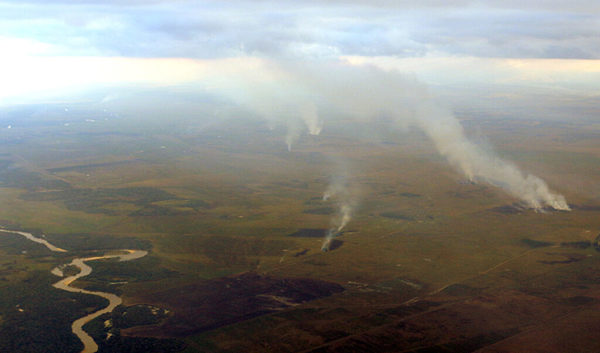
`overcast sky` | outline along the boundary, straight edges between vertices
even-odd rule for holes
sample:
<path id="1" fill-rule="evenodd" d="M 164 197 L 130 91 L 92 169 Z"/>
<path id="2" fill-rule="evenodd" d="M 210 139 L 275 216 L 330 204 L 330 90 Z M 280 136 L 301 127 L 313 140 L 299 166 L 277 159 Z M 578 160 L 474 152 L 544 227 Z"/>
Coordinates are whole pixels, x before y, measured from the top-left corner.
<path id="1" fill-rule="evenodd" d="M 0 2 L 0 32 L 5 39 L 22 40 L 31 44 L 30 50 L 39 54 L 144 57 L 179 57 L 210 58 L 243 55 L 284 55 L 314 57 L 327 57 L 345 55 L 417 57 L 428 55 L 445 56 L 449 55 L 509 58 L 563 58 L 598 59 L 600 55 L 600 22 L 598 1 L 312 1 L 51 1 L 28 1 Z"/>
<path id="2" fill-rule="evenodd" d="M 45 0 L 0 1 L 0 76 L 0 105 L 19 97 L 32 96 L 69 88 L 124 83 L 172 85 L 190 81 L 201 81 L 207 72 L 239 70 L 257 60 L 317 62 L 341 60 L 357 65 L 372 64 L 388 70 L 398 70 L 433 85 L 515 84 L 598 94 L 600 77 L 600 2 L 591 0 L 551 1 L 515 0 L 479 1 L 456 0 L 386 1 L 341 0 L 331 1 L 229 1 Z"/>

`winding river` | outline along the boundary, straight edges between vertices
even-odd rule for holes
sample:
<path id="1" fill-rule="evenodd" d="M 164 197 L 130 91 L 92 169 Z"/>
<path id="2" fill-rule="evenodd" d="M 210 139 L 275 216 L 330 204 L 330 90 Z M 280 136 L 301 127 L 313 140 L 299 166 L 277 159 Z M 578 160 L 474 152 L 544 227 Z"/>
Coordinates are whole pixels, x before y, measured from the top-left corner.
<path id="1" fill-rule="evenodd" d="M 79 273 L 62 279 L 52 285 L 56 288 L 70 292 L 94 295 L 107 299 L 110 305 L 102 309 L 75 320 L 72 324 L 72 331 L 82 342 L 84 346 L 82 353 L 92 353 L 97 352 L 98 346 L 91 336 L 88 335 L 83 329 L 84 325 L 99 316 L 112 311 L 122 303 L 122 299 L 114 294 L 97 291 L 91 291 L 71 286 L 72 283 L 78 279 L 89 275 L 92 271 L 92 269 L 86 262 L 104 259 L 117 258 L 121 261 L 128 261 L 137 259 L 147 255 L 147 251 L 123 249 L 115 251 L 115 253 L 83 258 L 74 258 L 71 263 L 59 266 L 52 269 L 51 273 L 60 277 L 64 277 L 62 269 L 67 266 L 74 266 L 79 268 Z M 36 237 L 27 232 L 10 230 L 0 227 L 0 231 L 8 233 L 12 233 L 21 235 L 30 240 L 44 245 L 50 250 L 56 252 L 67 252 L 67 250 L 56 247 L 44 239 Z"/>

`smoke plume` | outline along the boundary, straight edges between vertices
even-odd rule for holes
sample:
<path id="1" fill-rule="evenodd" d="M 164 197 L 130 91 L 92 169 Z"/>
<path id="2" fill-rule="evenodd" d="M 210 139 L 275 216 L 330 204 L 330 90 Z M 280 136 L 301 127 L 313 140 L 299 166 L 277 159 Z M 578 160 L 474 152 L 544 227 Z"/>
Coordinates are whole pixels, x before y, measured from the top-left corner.
<path id="1" fill-rule="evenodd" d="M 285 141 L 289 151 L 305 131 L 312 135 L 319 135 L 323 126 L 323 122 L 319 116 L 318 109 L 319 92 L 305 83 L 301 75 L 290 66 L 271 61 L 258 60 L 250 60 L 244 65 L 233 71 L 223 70 L 219 66 L 215 67 L 215 74 L 208 75 L 203 83 L 205 90 L 227 97 L 241 106 L 245 107 L 266 120 L 269 127 L 283 126 L 287 129 Z"/>
<path id="2" fill-rule="evenodd" d="M 334 238 L 340 234 L 340 233 L 351 220 L 358 202 L 355 188 L 351 187 L 346 174 L 341 174 L 338 176 L 333 178 L 323 195 L 323 200 L 326 201 L 332 200 L 337 205 L 337 212 L 331 220 L 331 224 L 322 245 L 321 249 L 324 251 L 328 251 Z"/>
<path id="3" fill-rule="evenodd" d="M 310 135 L 319 135 L 322 129 L 323 125 L 319 118 L 316 105 L 312 102 L 308 102 L 303 104 L 294 106 L 290 108 L 292 111 L 297 112 L 298 115 L 292 115 L 287 121 L 287 131 L 285 141 L 289 151 L 293 150 L 291 145 L 295 144 L 302 134 L 302 129 L 300 120 L 305 124 Z"/>
<path id="4" fill-rule="evenodd" d="M 238 90 L 224 87 L 228 94 L 270 121 L 283 122 L 289 128 L 285 140 L 290 150 L 302 133 L 302 123 L 310 134 L 320 134 L 324 123 L 317 112 L 324 111 L 351 119 L 363 121 L 384 115 L 392 119 L 401 127 L 416 127 L 424 131 L 438 150 L 450 164 L 473 182 L 485 182 L 501 188 L 524 203 L 528 207 L 538 210 L 549 207 L 559 210 L 570 210 L 564 197 L 552 191 L 543 180 L 536 176 L 522 172 L 518 167 L 481 148 L 467 138 L 460 123 L 449 110 L 443 109 L 434 102 L 425 86 L 413 78 L 391 71 L 384 71 L 368 66 L 357 66 L 342 62 L 319 63 L 281 62 L 263 60 L 254 63 L 250 71 L 244 73 L 238 72 L 232 80 L 244 81 L 246 86 L 238 84 Z"/>
<path id="5" fill-rule="evenodd" d="M 421 107 L 420 115 L 418 122 L 423 131 L 431 138 L 440 154 L 444 156 L 453 166 L 459 170 L 470 180 L 474 182 L 482 181 L 502 188 L 515 197 L 520 198 L 528 207 L 538 210 L 548 206 L 558 210 L 571 210 L 563 195 L 552 192 L 543 180 L 531 174 L 525 174 L 513 164 L 487 152 L 466 138 L 462 127 L 456 118 L 444 111 L 434 106 Z"/>
<path id="6" fill-rule="evenodd" d="M 319 119 L 317 108 L 315 104 L 311 102 L 303 106 L 300 112 L 301 116 L 307 127 L 310 134 L 313 135 L 319 135 L 323 127 L 323 123 Z"/>
<path id="7" fill-rule="evenodd" d="M 480 147 L 467 138 L 459 121 L 450 111 L 439 106 L 430 96 L 426 86 L 412 78 L 403 76 L 396 72 L 386 72 L 370 67 L 359 67 L 348 65 L 340 65 L 336 67 L 328 67 L 326 76 L 322 72 L 311 75 L 304 72 L 302 74 L 312 80 L 313 89 L 320 89 L 329 104 L 333 104 L 340 110 L 359 119 L 372 118 L 383 114 L 393 119 L 399 127 L 413 126 L 422 130 L 431 139 L 439 153 L 447 159 L 450 164 L 473 182 L 485 182 L 501 188 L 524 203 L 528 207 L 538 210 L 549 207 L 559 210 L 570 210 L 565 198 L 561 195 L 552 191 L 543 180 L 536 176 L 524 173 L 515 165 Z"/>

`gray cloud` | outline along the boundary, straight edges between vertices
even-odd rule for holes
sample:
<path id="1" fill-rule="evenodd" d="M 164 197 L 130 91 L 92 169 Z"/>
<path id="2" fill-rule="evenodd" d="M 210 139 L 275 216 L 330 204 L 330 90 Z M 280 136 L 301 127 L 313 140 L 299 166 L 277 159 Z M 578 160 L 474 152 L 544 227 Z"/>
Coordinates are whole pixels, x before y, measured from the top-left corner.
<path id="1" fill-rule="evenodd" d="M 4 36 L 33 39 L 54 45 L 60 55 L 114 55 L 148 57 L 194 57 L 203 58 L 248 55 L 307 57 L 332 57 L 340 55 L 359 55 L 422 56 L 428 54 L 463 55 L 485 57 L 570 58 L 600 58 L 600 40 L 597 34 L 599 5 L 588 1 L 554 1 L 523 3 L 515 1 L 438 1 L 361 1 L 341 0 L 324 3 L 316 1 L 290 2 L 252 1 L 90 1 L 50 1 L 0 2 L 0 29 Z"/>

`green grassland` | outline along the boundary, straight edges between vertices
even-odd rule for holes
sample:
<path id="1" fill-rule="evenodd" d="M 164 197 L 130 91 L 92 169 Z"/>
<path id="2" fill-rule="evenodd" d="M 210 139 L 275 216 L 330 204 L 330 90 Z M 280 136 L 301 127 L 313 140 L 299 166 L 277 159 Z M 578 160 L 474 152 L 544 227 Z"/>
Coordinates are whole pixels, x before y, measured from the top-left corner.
<path id="1" fill-rule="evenodd" d="M 389 345 L 400 351 L 471 351 L 507 341 L 536 324 L 535 315 L 542 317 L 538 329 L 554 333 L 548 325 L 570 313 L 597 307 L 600 298 L 596 274 L 600 269 L 600 254 L 593 245 L 600 231 L 600 168 L 600 131 L 593 126 L 515 121 L 464 121 L 470 135 L 482 130 L 499 153 L 527 171 L 539 175 L 577 207 L 571 212 L 537 212 L 512 207 L 519 201 L 490 185 L 469 183 L 440 157 L 426 138 L 418 132 L 389 131 L 386 126 L 369 126 L 368 139 L 357 132 L 368 128 L 359 124 L 324 130 L 320 136 L 304 136 L 288 153 L 280 130 L 270 131 L 262 124 L 240 120 L 200 129 L 191 124 L 163 129 L 152 126 L 133 129 L 111 122 L 65 127 L 50 126 L 15 129 L 2 142 L 0 161 L 0 218 L 7 225 L 44 232 L 52 242 L 73 252 L 70 256 L 98 249 L 134 248 L 151 250 L 149 256 L 131 263 L 99 262 L 90 277 L 76 285 L 122 294 L 126 305 L 149 304 L 181 310 L 151 293 L 170 291 L 174 295 L 195 284 L 247 272 L 278 278 L 310 278 L 344 285 L 344 292 L 266 312 L 262 315 L 160 343 L 187 351 L 340 351 Z M 2 243 L 0 287 L 21 288 L 32 281 L 36 291 L 50 283 L 41 275 L 65 259 L 7 236 Z M 289 236 L 300 229 L 328 229 L 337 207 L 335 201 L 321 200 L 331 178 L 338 173 L 341 160 L 358 204 L 351 222 L 339 238 L 341 247 L 326 253 L 320 251 L 322 238 Z M 159 322 L 131 335 L 162 337 Z M 8 303 L 1 312 L 0 331 L 15 320 Z M 62 336 L 69 337 L 69 325 L 62 321 L 53 326 Z M 104 351 L 117 351 L 133 341 L 124 340 Z M 515 311 L 502 312 L 501 308 L 512 305 Z M 460 340 L 459 326 L 468 331 Z M 74 336 L 69 338 L 73 348 L 78 344 Z M 440 322 L 447 329 L 435 331 Z"/>

